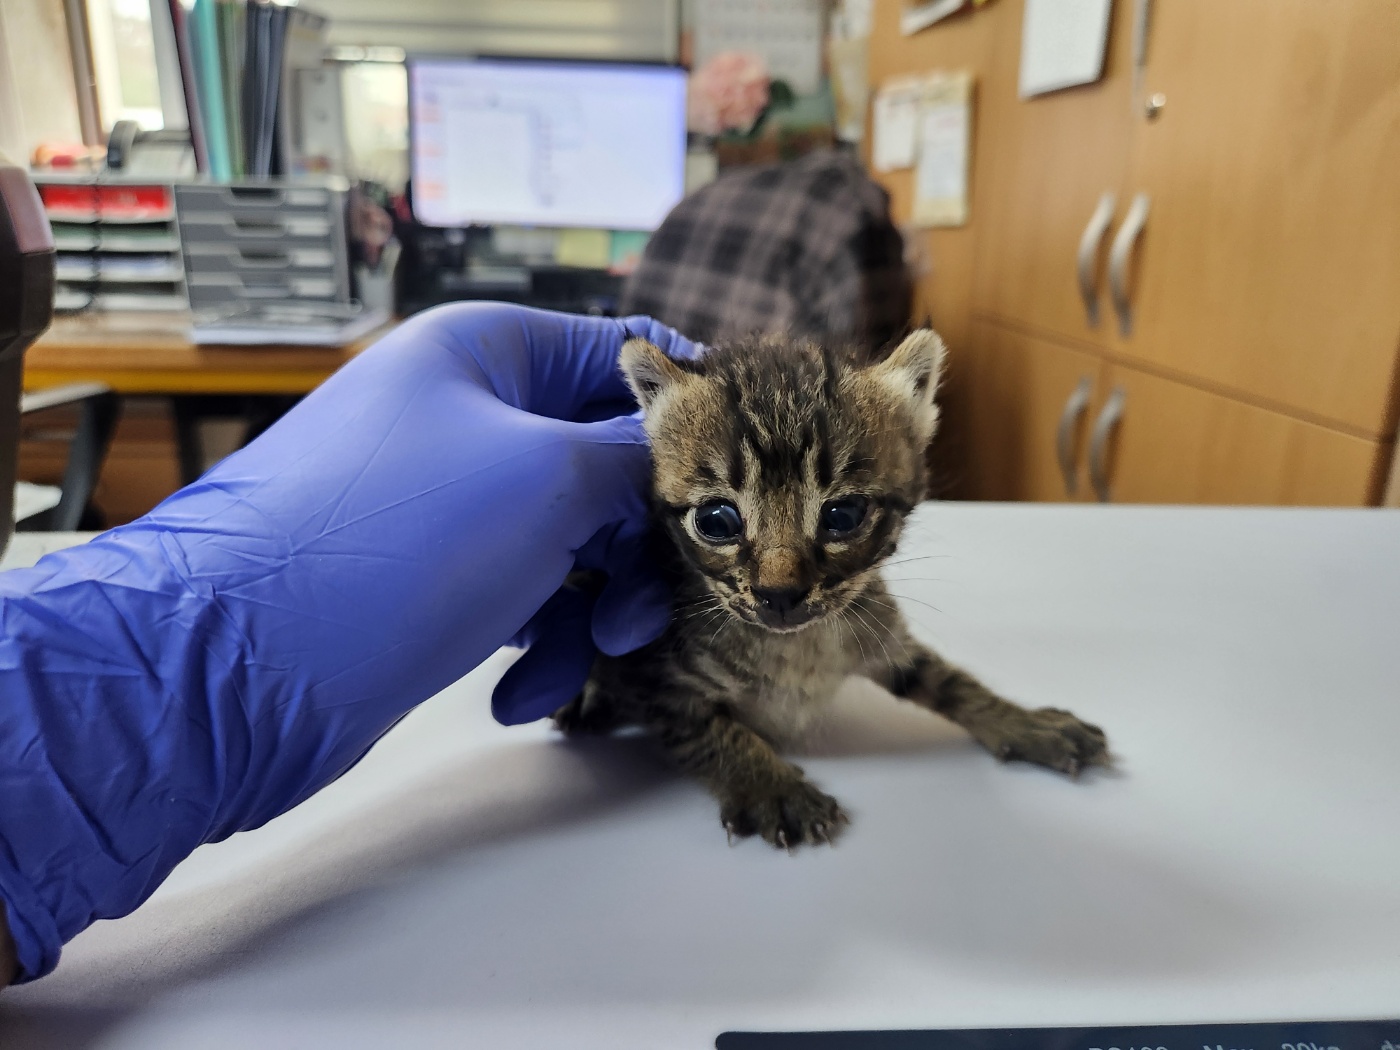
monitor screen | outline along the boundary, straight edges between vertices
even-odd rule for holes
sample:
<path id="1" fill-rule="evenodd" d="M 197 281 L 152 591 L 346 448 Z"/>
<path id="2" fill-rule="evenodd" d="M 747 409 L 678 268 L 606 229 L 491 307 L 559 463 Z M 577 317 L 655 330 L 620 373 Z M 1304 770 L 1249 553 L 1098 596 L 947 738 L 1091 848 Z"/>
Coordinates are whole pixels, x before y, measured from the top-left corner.
<path id="1" fill-rule="evenodd" d="M 410 63 L 411 145 L 414 213 L 421 224 L 441 227 L 508 224 L 654 230 L 684 193 L 686 73 L 678 67 L 533 60 L 414 58 Z"/>

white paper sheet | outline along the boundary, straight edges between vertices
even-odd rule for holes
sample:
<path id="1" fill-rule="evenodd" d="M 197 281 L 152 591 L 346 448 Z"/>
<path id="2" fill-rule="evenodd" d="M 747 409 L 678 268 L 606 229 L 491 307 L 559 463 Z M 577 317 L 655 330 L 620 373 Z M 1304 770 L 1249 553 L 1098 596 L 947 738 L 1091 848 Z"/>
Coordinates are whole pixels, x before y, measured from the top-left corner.
<path id="1" fill-rule="evenodd" d="M 1026 0 L 1024 13 L 1019 88 L 1021 98 L 1096 81 L 1102 74 L 1112 0 Z"/>
<path id="2" fill-rule="evenodd" d="M 919 107 L 922 91 L 921 83 L 910 81 L 900 81 L 884 85 L 876 96 L 873 108 L 873 142 L 872 159 L 875 170 L 882 173 L 912 167 L 916 158 Z"/>
<path id="3" fill-rule="evenodd" d="M 971 110 L 971 77 L 964 72 L 941 78 L 931 84 L 925 93 L 920 106 L 915 191 L 912 219 L 917 227 L 960 226 L 968 220 L 968 180 Z"/>
<path id="4" fill-rule="evenodd" d="M 907 3 L 900 13 L 900 30 L 903 35 L 912 35 L 936 23 L 966 6 L 969 0 L 923 0 L 923 2 Z"/>
<path id="5" fill-rule="evenodd" d="M 694 63 L 697 68 L 716 54 L 727 51 L 741 51 L 757 54 L 763 57 L 773 78 L 783 80 L 799 95 L 815 93 L 820 85 L 823 38 L 823 5 L 821 0 L 696 0 L 694 15 Z"/>
<path id="6" fill-rule="evenodd" d="M 870 34 L 873 18 L 874 0 L 840 0 L 832 15 L 831 29 L 832 35 L 837 38 L 850 40 L 867 38 Z"/>

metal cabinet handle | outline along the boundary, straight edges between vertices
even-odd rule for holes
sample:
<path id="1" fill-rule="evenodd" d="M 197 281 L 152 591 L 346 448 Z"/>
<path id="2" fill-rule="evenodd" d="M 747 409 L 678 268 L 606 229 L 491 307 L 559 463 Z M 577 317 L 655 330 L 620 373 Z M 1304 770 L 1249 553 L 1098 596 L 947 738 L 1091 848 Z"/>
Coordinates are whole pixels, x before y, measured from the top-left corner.
<path id="1" fill-rule="evenodd" d="M 1110 502 L 1110 490 L 1106 468 L 1107 446 L 1112 433 L 1121 419 L 1127 394 L 1121 387 L 1115 387 L 1108 397 L 1094 425 L 1091 438 L 1089 461 L 1090 481 L 1099 502 Z"/>
<path id="2" fill-rule="evenodd" d="M 1089 326 L 1097 327 L 1099 315 L 1098 307 L 1097 264 L 1099 248 L 1103 237 L 1110 225 L 1116 202 L 1115 194 L 1106 191 L 1100 198 L 1082 233 L 1078 247 L 1077 270 L 1079 289 L 1084 305 Z"/>
<path id="3" fill-rule="evenodd" d="M 1090 377 L 1084 376 L 1068 397 L 1061 415 L 1056 434 L 1056 454 L 1067 494 L 1073 496 L 1077 487 L 1077 472 L 1075 468 L 1074 435 L 1078 421 L 1087 408 L 1091 396 L 1093 384 Z"/>
<path id="4" fill-rule="evenodd" d="M 1127 274 L 1129 262 L 1134 246 L 1144 227 L 1148 216 L 1150 200 L 1146 193 L 1139 193 L 1134 199 L 1113 242 L 1110 254 L 1109 277 L 1110 290 L 1122 333 L 1125 337 L 1131 333 L 1132 321 L 1131 304 L 1129 299 Z"/>

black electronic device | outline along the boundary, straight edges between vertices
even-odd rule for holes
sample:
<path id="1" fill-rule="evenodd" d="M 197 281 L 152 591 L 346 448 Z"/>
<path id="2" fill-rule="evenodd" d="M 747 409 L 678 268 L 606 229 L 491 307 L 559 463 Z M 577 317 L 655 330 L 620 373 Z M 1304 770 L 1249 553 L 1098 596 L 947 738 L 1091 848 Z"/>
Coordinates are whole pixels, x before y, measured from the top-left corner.
<path id="1" fill-rule="evenodd" d="M 13 505 L 17 465 L 23 368 L 23 355 L 34 339 L 48 327 L 53 315 L 55 271 L 55 250 L 51 230 L 39 196 L 27 173 L 0 157 L 0 553 L 7 546 L 13 530 Z"/>
<path id="2" fill-rule="evenodd" d="M 447 228 L 426 226 L 411 217 L 412 184 L 405 190 L 410 215 L 395 214 L 395 235 L 402 247 L 394 277 L 396 311 L 403 317 L 433 306 L 463 300 L 497 300 L 565 312 L 604 316 L 615 315 L 625 278 L 604 270 L 546 264 L 502 256 L 492 248 L 492 231 L 485 227 Z"/>
<path id="3" fill-rule="evenodd" d="M 715 1050 L 1400 1050 L 1400 1020 L 1324 1021 L 1151 1025 L 1140 1026 L 801 1032 L 728 1032 L 717 1037 Z"/>
<path id="4" fill-rule="evenodd" d="M 195 171 L 195 155 L 189 130 L 180 129 L 144 130 L 133 120 L 120 120 L 115 123 L 109 133 L 105 168 L 110 172 L 155 178 L 174 178 L 193 175 Z"/>

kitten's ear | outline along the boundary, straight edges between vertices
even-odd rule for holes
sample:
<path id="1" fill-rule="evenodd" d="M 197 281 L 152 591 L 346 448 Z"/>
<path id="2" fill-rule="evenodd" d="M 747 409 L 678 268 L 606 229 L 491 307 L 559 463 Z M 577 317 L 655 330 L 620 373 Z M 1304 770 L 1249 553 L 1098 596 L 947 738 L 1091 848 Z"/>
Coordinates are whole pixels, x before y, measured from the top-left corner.
<path id="1" fill-rule="evenodd" d="M 634 393 L 644 412 L 649 412 L 664 391 L 684 378 L 688 374 L 658 347 L 645 339 L 631 338 L 624 343 L 621 349 L 620 365 L 627 383 Z"/>
<path id="2" fill-rule="evenodd" d="M 881 379 L 891 390 L 912 404 L 917 426 L 926 440 L 932 437 L 938 418 L 935 395 L 946 357 L 946 347 L 939 335 L 930 328 L 921 328 L 904 339 L 886 359 L 871 367 L 870 372 Z"/>

